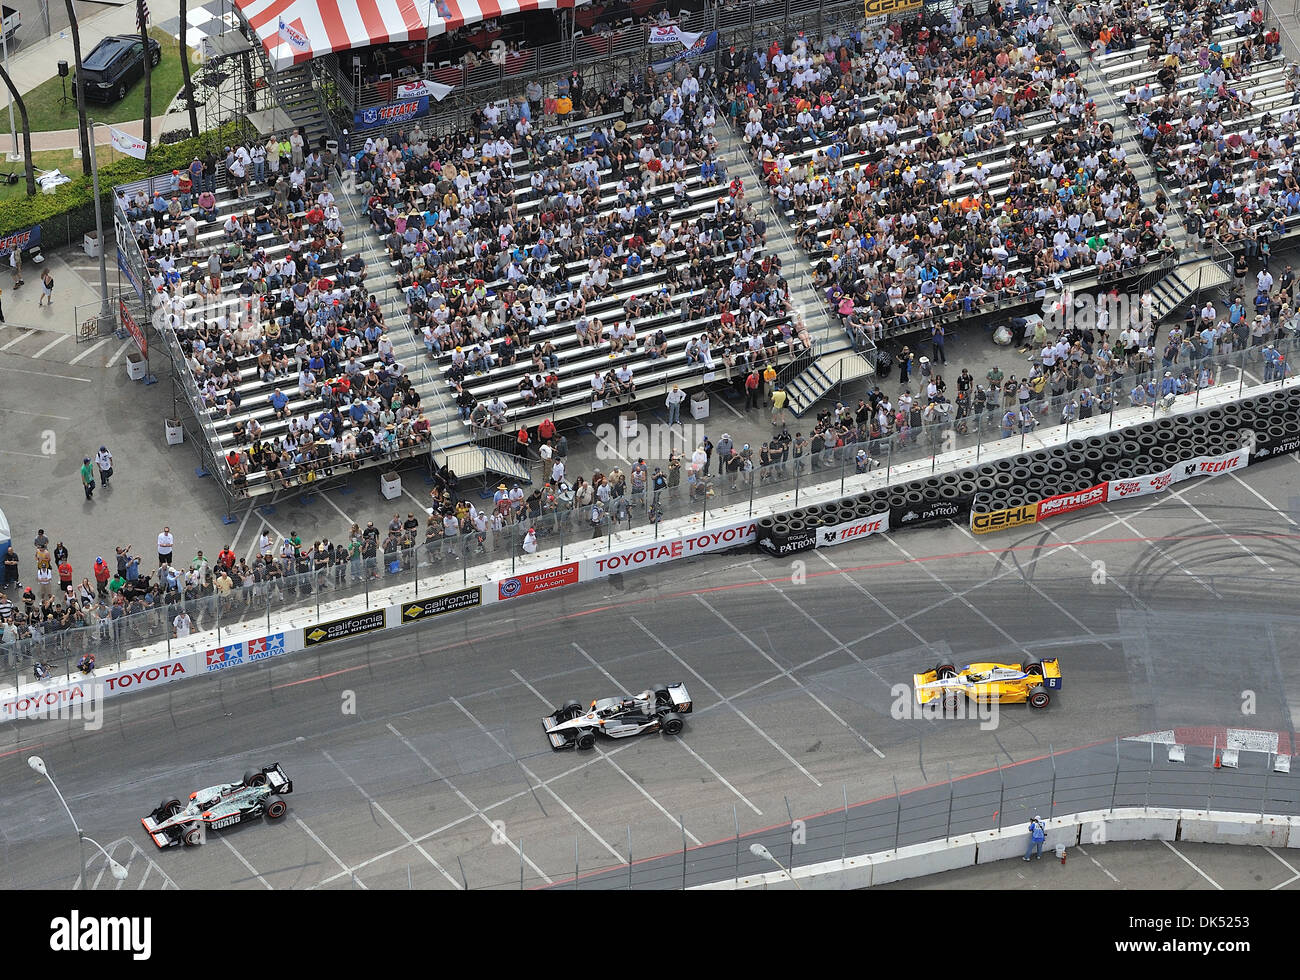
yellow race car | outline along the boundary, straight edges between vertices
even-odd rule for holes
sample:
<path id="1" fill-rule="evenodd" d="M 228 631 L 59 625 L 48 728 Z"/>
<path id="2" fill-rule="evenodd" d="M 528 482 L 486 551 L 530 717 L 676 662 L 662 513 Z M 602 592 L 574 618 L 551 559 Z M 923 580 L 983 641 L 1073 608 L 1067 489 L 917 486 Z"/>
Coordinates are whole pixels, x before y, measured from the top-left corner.
<path id="1" fill-rule="evenodd" d="M 944 709 L 955 709 L 964 697 L 977 703 L 1017 704 L 1024 703 L 1039 709 L 1047 707 L 1051 701 L 1051 691 L 1061 691 L 1062 678 L 1058 659 L 1052 658 L 1027 664 L 974 663 L 959 669 L 951 664 L 941 664 L 927 671 L 914 675 L 915 696 L 918 705 L 925 706 L 939 701 Z"/>

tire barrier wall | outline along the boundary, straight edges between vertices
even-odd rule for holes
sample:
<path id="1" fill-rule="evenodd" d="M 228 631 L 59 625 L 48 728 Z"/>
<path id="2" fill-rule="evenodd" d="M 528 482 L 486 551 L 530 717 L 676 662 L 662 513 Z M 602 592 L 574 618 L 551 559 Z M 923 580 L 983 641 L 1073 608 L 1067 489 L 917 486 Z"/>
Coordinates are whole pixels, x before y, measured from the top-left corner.
<path id="1" fill-rule="evenodd" d="M 813 507 L 798 509 L 762 519 L 757 524 L 757 547 L 761 552 L 778 557 L 938 521 L 967 520 L 973 533 L 984 534 L 1033 524 L 1103 503 L 1162 492 L 1185 480 L 1233 472 L 1255 462 L 1300 451 L 1300 389 L 1284 389 L 1184 415 L 1168 415 L 1133 427 L 949 473 L 919 479 Z"/>

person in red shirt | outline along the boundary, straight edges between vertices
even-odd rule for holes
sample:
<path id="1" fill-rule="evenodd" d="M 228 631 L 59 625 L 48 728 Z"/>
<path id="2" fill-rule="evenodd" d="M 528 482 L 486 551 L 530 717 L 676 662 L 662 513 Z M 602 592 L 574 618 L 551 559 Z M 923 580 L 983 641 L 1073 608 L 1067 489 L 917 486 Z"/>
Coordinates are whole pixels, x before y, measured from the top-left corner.
<path id="1" fill-rule="evenodd" d="M 223 567 L 228 570 L 233 567 L 236 561 L 236 557 L 229 544 L 219 552 L 217 560 L 218 565 Z"/>
<path id="2" fill-rule="evenodd" d="M 60 588 L 66 593 L 67 589 L 72 586 L 73 580 L 73 568 L 66 558 L 58 564 L 57 569 L 59 577 Z"/>
<path id="3" fill-rule="evenodd" d="M 544 442 L 554 438 L 556 430 L 553 421 L 546 417 L 539 425 L 539 436 Z"/>
<path id="4" fill-rule="evenodd" d="M 94 574 L 97 584 L 97 591 L 100 596 L 106 596 L 108 583 L 110 576 L 110 571 L 108 565 L 102 557 L 97 557 L 94 566 Z"/>

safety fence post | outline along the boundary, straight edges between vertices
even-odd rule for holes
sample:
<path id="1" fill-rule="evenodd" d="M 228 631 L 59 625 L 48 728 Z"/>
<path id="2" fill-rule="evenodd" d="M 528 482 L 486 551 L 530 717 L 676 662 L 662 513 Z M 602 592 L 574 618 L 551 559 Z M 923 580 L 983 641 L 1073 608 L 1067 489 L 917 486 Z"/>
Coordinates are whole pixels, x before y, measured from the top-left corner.
<path id="1" fill-rule="evenodd" d="M 896 809 L 896 822 L 894 848 L 895 854 L 899 845 L 899 838 L 901 826 L 901 798 L 898 787 L 896 776 L 891 773 L 891 777 L 895 789 Z"/>
<path id="2" fill-rule="evenodd" d="M 1115 772 L 1112 791 L 1112 800 L 1110 810 L 1112 814 L 1115 806 L 1118 781 L 1120 769 L 1120 741 L 1118 736 L 1115 737 Z"/>
<path id="3" fill-rule="evenodd" d="M 954 788 L 952 774 L 951 763 L 950 760 L 947 764 L 949 791 L 949 796 L 947 818 L 945 834 L 945 843 L 949 840 L 951 832 L 951 819 L 953 807 L 953 800 Z"/>
<path id="4" fill-rule="evenodd" d="M 842 784 L 843 803 L 844 811 L 844 819 L 842 837 L 842 852 L 841 856 L 842 866 L 846 859 L 847 837 L 849 812 L 847 792 L 847 788 L 846 784 Z"/>
<path id="5" fill-rule="evenodd" d="M 682 832 L 682 889 L 686 890 L 687 862 L 687 843 L 686 832 L 683 818 L 679 814 L 679 822 Z"/>
<path id="6" fill-rule="evenodd" d="M 998 822 L 997 829 L 1001 832 L 1002 826 L 1002 816 L 1004 805 L 1005 784 L 1000 765 L 1000 760 L 995 757 L 995 764 L 997 767 L 1000 783 L 999 802 L 997 813 Z"/>
<path id="7" fill-rule="evenodd" d="M 628 890 L 632 890 L 632 837 L 629 823 L 627 826 L 628 852 Z"/>

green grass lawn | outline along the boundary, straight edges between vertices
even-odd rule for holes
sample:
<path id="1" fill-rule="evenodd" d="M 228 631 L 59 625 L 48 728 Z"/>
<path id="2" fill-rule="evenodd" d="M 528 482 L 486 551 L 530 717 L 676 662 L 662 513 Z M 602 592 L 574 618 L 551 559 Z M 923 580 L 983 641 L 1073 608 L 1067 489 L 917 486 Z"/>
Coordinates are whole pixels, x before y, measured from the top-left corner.
<path id="1" fill-rule="evenodd" d="M 81 161 L 74 158 L 72 149 L 39 151 L 33 152 L 33 164 L 37 171 L 47 171 L 56 169 L 74 178 L 81 175 Z M 5 181 L 0 181 L 0 200 L 26 197 L 26 179 L 20 179 L 19 183 L 12 185 Z M 24 173 L 24 163 L 20 161 L 12 164 L 0 158 L 0 175 L 11 173 Z M 12 149 L 12 137 L 7 133 L 3 135 L 9 141 L 0 147 L 0 151 L 7 152 Z M 101 165 L 108 162 L 110 150 L 101 146 Z"/>
<path id="2" fill-rule="evenodd" d="M 31 132 L 39 132 L 75 129 L 77 125 L 77 113 L 69 79 L 67 104 L 59 102 L 64 90 L 63 80 L 57 74 L 24 95 Z M 183 85 L 182 67 L 179 56 L 177 39 L 161 29 L 151 28 L 149 32 L 161 45 L 162 60 L 152 73 L 153 116 L 162 115 Z M 116 123 L 143 119 L 144 79 L 139 79 L 120 102 L 107 105 L 91 101 L 86 104 L 87 115 L 97 122 Z M 0 134 L 11 137 L 6 114 L 0 110 Z M 15 125 L 21 127 L 21 121 L 15 107 Z M 89 50 L 83 50 L 83 56 L 90 54 Z"/>

